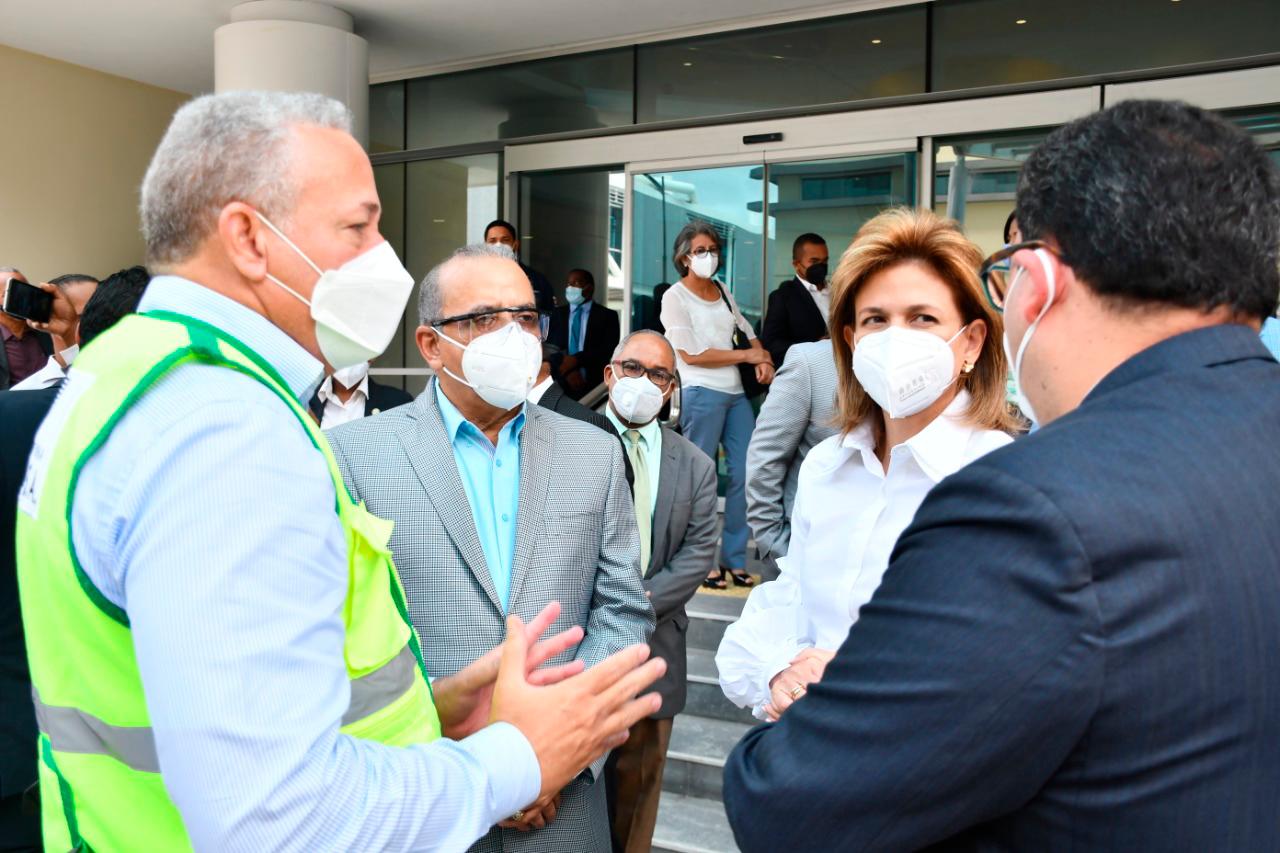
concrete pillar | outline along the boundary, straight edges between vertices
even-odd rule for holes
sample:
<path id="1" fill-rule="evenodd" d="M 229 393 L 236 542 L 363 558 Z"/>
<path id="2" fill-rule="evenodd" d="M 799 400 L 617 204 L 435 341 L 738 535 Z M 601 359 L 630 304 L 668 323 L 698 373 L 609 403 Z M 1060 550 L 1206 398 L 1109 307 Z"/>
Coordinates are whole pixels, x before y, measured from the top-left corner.
<path id="1" fill-rule="evenodd" d="M 368 43 L 354 33 L 354 21 L 347 12 L 310 0 L 251 0 L 231 9 L 231 22 L 215 31 L 215 91 L 256 90 L 319 92 L 344 102 L 352 110 L 354 135 L 363 144 L 368 145 Z"/>

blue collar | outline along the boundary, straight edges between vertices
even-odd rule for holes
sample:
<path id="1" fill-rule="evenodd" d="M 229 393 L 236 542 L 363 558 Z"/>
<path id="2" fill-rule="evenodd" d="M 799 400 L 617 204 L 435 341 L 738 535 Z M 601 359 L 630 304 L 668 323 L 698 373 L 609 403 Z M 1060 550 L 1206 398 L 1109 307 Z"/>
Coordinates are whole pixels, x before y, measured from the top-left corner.
<path id="1" fill-rule="evenodd" d="M 444 427 L 451 443 L 456 443 L 459 432 L 465 429 L 471 434 L 483 438 L 486 444 L 491 444 L 484 432 L 467 420 L 442 390 L 438 381 L 433 381 L 434 393 Z M 505 434 L 511 441 L 518 436 L 525 422 L 527 403 L 522 405 L 519 414 L 505 425 L 500 432 L 499 439 Z"/>
<path id="2" fill-rule="evenodd" d="M 138 307 L 139 314 L 149 311 L 167 311 L 185 315 L 209 324 L 240 340 L 276 369 L 300 403 L 308 402 L 324 376 L 323 364 L 285 333 L 259 313 L 195 282 L 177 276 L 163 275 L 152 278 Z"/>

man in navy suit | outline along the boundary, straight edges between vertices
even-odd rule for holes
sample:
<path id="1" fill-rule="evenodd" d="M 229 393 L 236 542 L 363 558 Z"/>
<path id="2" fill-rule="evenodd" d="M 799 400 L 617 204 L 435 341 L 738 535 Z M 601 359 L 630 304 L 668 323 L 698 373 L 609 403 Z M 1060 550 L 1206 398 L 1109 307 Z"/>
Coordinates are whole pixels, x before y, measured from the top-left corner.
<path id="1" fill-rule="evenodd" d="M 1060 128 L 1028 159 L 1018 183 L 1017 218 L 1026 241 L 1011 247 L 1012 275 L 988 285 L 1005 312 L 1005 336 L 1020 386 L 1042 430 L 974 463 L 936 486 L 898 542 L 883 583 L 824 672 L 776 724 L 756 728 L 737 746 L 726 767 L 724 801 L 742 850 L 1069 850 L 1275 850 L 1280 781 L 1280 369 L 1257 337 L 1261 319 L 1275 312 L 1280 285 L 1280 178 L 1262 150 L 1232 124 L 1176 102 L 1129 101 Z"/>

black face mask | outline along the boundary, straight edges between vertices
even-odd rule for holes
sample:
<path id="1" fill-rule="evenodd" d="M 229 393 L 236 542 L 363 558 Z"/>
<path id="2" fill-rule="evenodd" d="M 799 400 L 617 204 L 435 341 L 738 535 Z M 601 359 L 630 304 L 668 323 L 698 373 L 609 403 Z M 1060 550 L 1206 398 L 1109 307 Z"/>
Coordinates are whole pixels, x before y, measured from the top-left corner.
<path id="1" fill-rule="evenodd" d="M 821 288 L 826 284 L 828 273 L 828 263 L 817 263 L 807 267 L 804 277 L 809 283 Z"/>

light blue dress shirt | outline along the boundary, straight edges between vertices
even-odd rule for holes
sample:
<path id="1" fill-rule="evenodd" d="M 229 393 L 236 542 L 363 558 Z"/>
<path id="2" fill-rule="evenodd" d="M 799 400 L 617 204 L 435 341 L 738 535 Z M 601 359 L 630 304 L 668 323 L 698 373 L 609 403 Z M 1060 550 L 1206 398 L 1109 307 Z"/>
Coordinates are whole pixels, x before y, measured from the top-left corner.
<path id="1" fill-rule="evenodd" d="M 660 424 L 656 418 L 639 429 L 640 445 L 648 470 L 650 486 L 651 515 L 656 512 L 656 506 L 661 465 L 662 449 L 662 433 Z M 605 407 L 606 416 L 612 423 L 620 436 L 623 436 L 624 446 L 628 446 L 625 434 L 629 429 L 617 415 L 610 404 Z"/>
<path id="2" fill-rule="evenodd" d="M 524 409 L 500 430 L 496 447 L 481 430 L 467 420 L 435 382 L 434 387 L 443 423 L 452 445 L 459 474 L 470 504 L 475 525 L 498 596 L 505 611 L 508 606 L 515 548 L 520 476 L 520 440 L 525 418 Z"/>
<path id="3" fill-rule="evenodd" d="M 579 306 L 570 306 L 570 318 L 569 355 L 575 355 L 580 353 L 585 343 L 588 319 L 594 300 L 584 300 Z"/>
<path id="4" fill-rule="evenodd" d="M 1261 331 L 1261 339 L 1264 344 L 1276 359 L 1280 361 L 1280 319 L 1273 317 L 1267 317 L 1264 322 Z"/>
<path id="5" fill-rule="evenodd" d="M 511 725 L 497 724 L 461 741 L 397 749 L 339 734 L 339 722 L 349 703 L 341 613 L 348 583 L 347 552 L 329 471 L 295 417 L 268 388 L 234 370 L 190 363 L 170 372 L 124 416 L 82 473 L 73 503 L 73 540 L 86 574 L 107 598 L 127 611 L 166 788 L 177 806 L 197 850 L 463 850 L 497 821 L 535 800 L 540 788 L 539 764 L 526 738 Z M 300 401 L 308 400 L 321 378 L 321 364 L 260 314 L 192 282 L 162 275 L 151 282 L 139 310 L 169 310 L 209 322 L 250 346 L 276 368 Z M 73 366 L 67 388 L 93 379 Z"/>

